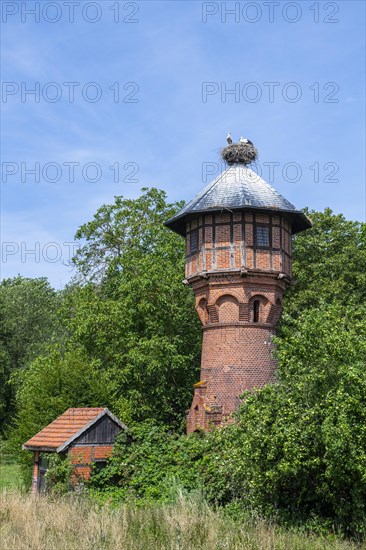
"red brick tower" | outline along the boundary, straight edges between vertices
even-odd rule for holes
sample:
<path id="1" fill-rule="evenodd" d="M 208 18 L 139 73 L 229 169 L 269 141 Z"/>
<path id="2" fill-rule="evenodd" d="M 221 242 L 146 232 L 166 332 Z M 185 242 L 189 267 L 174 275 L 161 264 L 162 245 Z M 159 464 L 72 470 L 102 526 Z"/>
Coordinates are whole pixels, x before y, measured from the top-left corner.
<path id="1" fill-rule="evenodd" d="M 224 423 L 227 417 L 237 409 L 243 391 L 263 386 L 273 380 L 276 364 L 272 357 L 272 339 L 281 310 L 283 293 L 291 280 L 291 238 L 294 233 L 311 227 L 311 221 L 247 166 L 255 158 L 256 150 L 249 140 L 243 140 L 237 144 L 231 144 L 223 150 L 223 157 L 229 164 L 228 168 L 173 217 L 166 225 L 186 238 L 186 281 L 192 286 L 196 299 L 196 309 L 203 325 L 203 338 L 200 382 L 195 385 L 193 401 L 187 415 L 187 433 L 200 428 L 206 429 Z"/>

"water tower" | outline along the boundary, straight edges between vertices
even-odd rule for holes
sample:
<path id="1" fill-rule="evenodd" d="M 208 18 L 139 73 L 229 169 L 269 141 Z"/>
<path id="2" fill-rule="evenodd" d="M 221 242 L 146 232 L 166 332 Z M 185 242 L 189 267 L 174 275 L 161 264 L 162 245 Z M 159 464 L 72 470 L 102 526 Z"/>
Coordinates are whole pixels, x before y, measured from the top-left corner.
<path id="1" fill-rule="evenodd" d="M 272 356 L 273 348 L 272 340 L 281 311 L 283 293 L 291 281 L 291 242 L 293 234 L 311 227 L 311 221 L 248 166 L 256 157 L 256 149 L 250 141 L 242 138 L 237 144 L 231 143 L 221 151 L 228 167 L 172 218 L 165 225 L 186 238 L 186 280 L 194 291 L 197 311 L 202 324 L 203 337 L 200 381 L 194 387 L 194 395 L 191 407 L 187 413 L 187 432 L 203 429 L 208 430 L 217 425 L 223 424 L 239 405 L 241 392 L 264 386 L 274 380 L 276 363 Z"/>

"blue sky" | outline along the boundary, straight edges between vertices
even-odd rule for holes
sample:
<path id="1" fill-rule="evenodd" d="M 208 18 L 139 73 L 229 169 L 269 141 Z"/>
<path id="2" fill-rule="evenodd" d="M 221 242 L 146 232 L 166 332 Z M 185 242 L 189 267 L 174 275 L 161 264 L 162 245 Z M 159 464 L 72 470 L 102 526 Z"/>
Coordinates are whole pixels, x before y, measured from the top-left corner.
<path id="1" fill-rule="evenodd" d="M 328 206 L 350 219 L 365 221 L 364 98 L 365 3 L 361 1 L 323 2 L 205 2 L 197 1 L 87 2 L 73 2 L 73 23 L 68 2 L 2 2 L 2 71 L 4 83 L 2 99 L 1 278 L 22 275 L 30 277 L 47 276 L 56 288 L 64 286 L 72 274 L 67 264 L 77 227 L 91 218 L 101 204 L 113 202 L 114 195 L 137 196 L 142 187 L 156 186 L 165 190 L 170 200 L 191 199 L 222 167 L 219 155 L 229 129 L 236 140 L 242 135 L 251 139 L 259 150 L 258 170 L 274 187 L 299 208 L 308 207 L 321 210 Z"/>

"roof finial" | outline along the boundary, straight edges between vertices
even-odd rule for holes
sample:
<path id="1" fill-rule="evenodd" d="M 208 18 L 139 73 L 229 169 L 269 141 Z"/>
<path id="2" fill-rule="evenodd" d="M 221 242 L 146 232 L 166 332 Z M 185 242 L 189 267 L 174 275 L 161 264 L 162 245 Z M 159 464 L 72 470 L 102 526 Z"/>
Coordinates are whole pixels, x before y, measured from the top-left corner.
<path id="1" fill-rule="evenodd" d="M 232 141 L 230 131 L 227 137 L 228 145 L 222 149 L 221 154 L 224 161 L 229 165 L 238 164 L 242 164 L 246 165 L 251 163 L 256 159 L 258 154 L 257 150 L 251 141 L 241 136 L 238 143 L 233 143 Z"/>

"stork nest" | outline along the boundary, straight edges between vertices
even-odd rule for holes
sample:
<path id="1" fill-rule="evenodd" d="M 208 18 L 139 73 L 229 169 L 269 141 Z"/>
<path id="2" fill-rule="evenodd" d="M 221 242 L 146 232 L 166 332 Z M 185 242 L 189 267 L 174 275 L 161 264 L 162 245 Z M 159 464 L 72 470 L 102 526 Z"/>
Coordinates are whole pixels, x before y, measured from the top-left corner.
<path id="1" fill-rule="evenodd" d="M 237 163 L 248 164 L 252 162 L 257 158 L 258 152 L 252 143 L 234 143 L 224 147 L 221 151 L 221 155 L 223 159 L 228 165 L 232 165 Z"/>

